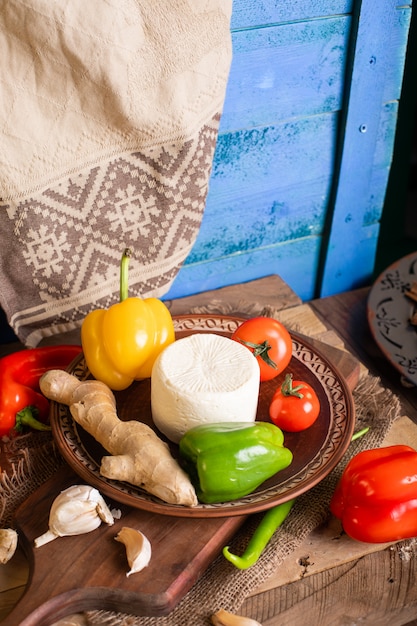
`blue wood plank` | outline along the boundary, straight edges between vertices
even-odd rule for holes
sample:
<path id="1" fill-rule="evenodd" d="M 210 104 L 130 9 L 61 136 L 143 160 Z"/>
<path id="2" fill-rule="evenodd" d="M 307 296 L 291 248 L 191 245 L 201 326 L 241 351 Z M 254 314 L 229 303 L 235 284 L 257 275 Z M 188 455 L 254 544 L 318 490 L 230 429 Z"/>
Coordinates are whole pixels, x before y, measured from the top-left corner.
<path id="1" fill-rule="evenodd" d="M 222 257 L 242 251 L 321 233 L 323 229 L 331 189 L 337 129 L 337 114 L 313 117 L 261 130 L 257 129 L 220 137 L 218 144 L 213 175 L 211 181 L 205 213 L 198 238 L 186 262 L 191 263 Z"/>
<path id="2" fill-rule="evenodd" d="M 305 182 L 327 177 L 333 170 L 333 160 L 338 124 L 338 114 L 314 116 L 264 128 L 254 128 L 219 136 L 216 148 L 210 185 L 209 199 L 213 204 L 211 210 L 215 210 L 215 204 L 219 198 L 243 198 L 247 194 L 253 194 L 257 189 L 260 193 L 268 189 L 291 188 Z"/>
<path id="3" fill-rule="evenodd" d="M 372 283 L 374 263 L 378 241 L 379 231 L 379 223 L 375 223 L 358 230 L 355 236 L 355 254 L 349 257 L 349 268 L 350 276 L 349 289 L 355 289 Z M 333 293 L 339 293 L 343 290 L 336 288 Z"/>
<path id="4" fill-rule="evenodd" d="M 359 265 L 355 260 L 361 257 L 360 243 L 358 239 L 366 210 L 366 198 L 368 198 L 384 90 L 385 76 L 391 60 L 387 55 L 387 40 L 391 36 L 396 15 L 396 1 L 362 0 L 358 9 L 358 25 L 354 48 L 354 59 L 346 108 L 346 120 L 343 126 L 344 133 L 340 164 L 339 176 L 335 176 L 336 190 L 334 207 L 327 245 L 327 250 L 320 288 L 320 295 L 324 296 L 347 290 L 367 281 L 373 270 L 374 259 L 368 258 Z"/>
<path id="5" fill-rule="evenodd" d="M 352 17 L 340 16 L 332 18 L 244 31 L 232 34 L 234 52 L 220 128 L 221 132 L 258 125 L 263 126 L 293 117 L 304 116 L 341 109 L 343 105 L 343 95 L 345 83 L 345 63 L 348 51 Z M 403 69 L 411 11 L 404 7 L 395 11 L 390 37 L 385 40 L 387 63 L 385 70 L 383 101 L 398 99 L 400 95 Z"/>
<path id="6" fill-rule="evenodd" d="M 293 240 L 302 239 L 311 235 L 320 235 L 323 230 L 327 206 L 325 200 L 329 194 L 330 182 L 325 180 L 318 180 L 304 186 L 298 186 L 286 194 L 281 201 L 279 194 L 249 195 L 240 201 L 217 206 L 215 213 L 207 211 L 196 242 L 186 261 L 186 265 L 232 255 L 240 251 L 247 251 Z M 223 209 L 223 217 L 219 216 Z"/>
<path id="7" fill-rule="evenodd" d="M 398 101 L 393 101 L 384 105 L 381 112 L 381 117 L 377 136 L 372 169 L 369 184 L 368 195 L 364 209 L 363 220 L 363 225 L 366 226 L 380 221 L 384 205 L 385 194 L 388 182 L 394 146 L 396 125 L 398 116 Z"/>
<path id="8" fill-rule="evenodd" d="M 174 282 L 169 292 L 163 298 L 168 299 L 186 296 L 206 290 L 216 289 L 225 286 L 245 282 L 273 274 L 279 274 L 303 300 L 309 300 L 314 296 L 315 284 L 315 277 L 318 267 L 320 248 L 320 237 L 311 237 L 303 240 L 292 241 L 267 247 L 253 251 L 237 253 L 224 259 L 216 259 L 209 263 L 202 263 L 184 266 Z"/>
<path id="9" fill-rule="evenodd" d="M 274 23 L 281 23 L 296 20 L 303 20 L 325 16 L 346 14 L 352 12 L 353 0 L 293 0 L 290 2 L 283 0 L 234 0 L 233 7 L 231 25 L 232 29 L 239 29 Z"/>
<path id="10" fill-rule="evenodd" d="M 343 99 L 345 64 L 350 34 L 351 17 L 339 17 L 238 32 L 233 35 L 233 57 L 219 132 L 257 126 L 264 126 L 294 117 L 314 115 L 319 113 L 340 110 Z"/>
<path id="11" fill-rule="evenodd" d="M 238 180 L 236 189 L 232 189 L 232 196 L 223 198 L 221 193 L 210 192 L 207 209 L 195 246 L 186 261 L 186 266 L 208 261 L 229 263 L 226 257 L 245 251 L 249 251 L 287 241 L 303 240 L 311 235 L 320 235 L 323 231 L 326 209 L 328 204 L 332 173 L 332 135 L 336 128 L 332 126 L 320 132 L 323 151 L 322 159 L 312 158 L 316 168 L 310 168 L 311 155 L 301 151 L 297 143 L 293 148 L 293 158 L 301 153 L 304 160 L 300 169 L 288 185 L 286 178 L 270 175 L 266 176 L 266 184 L 274 180 L 280 182 L 277 188 L 262 187 L 251 179 L 244 186 L 244 179 Z M 380 147 L 376 150 L 369 196 L 363 226 L 369 226 L 379 221 L 389 169 L 397 107 L 394 102 L 385 107 L 377 143 Z M 311 122 L 310 132 L 303 135 L 308 147 L 315 146 L 313 138 L 319 132 L 317 126 Z M 311 177 L 302 180 L 297 178 L 307 170 Z M 304 274 L 313 272 L 313 266 L 307 264 Z M 275 264 L 281 274 L 284 270 L 276 259 Z M 335 120 L 335 116 L 323 116 L 323 120 Z M 284 171 L 288 171 L 290 164 L 283 164 Z M 285 153 L 287 157 L 291 150 L 288 144 Z M 259 174 L 254 168 L 254 181 Z M 368 237 L 363 237 L 369 250 Z M 388 143 L 388 127 L 392 136 Z M 268 158 L 269 163 L 273 164 L 273 158 Z M 327 133 L 327 141 L 322 140 Z M 326 151 L 327 159 L 323 156 Z M 229 180 L 227 173 L 225 179 Z"/>
<path id="12" fill-rule="evenodd" d="M 326 16 L 337 15 L 344 15 L 352 13 L 355 8 L 355 0 L 255 0 L 234 0 L 233 3 L 231 26 L 233 30 L 240 29 L 251 28 L 262 25 L 276 23 L 283 23 L 297 20 L 304 20 Z M 410 7 L 412 4 L 412 0 L 404 2 L 396 0 L 395 5 L 399 7 L 405 6 Z M 380 0 L 381 3 L 386 0 Z"/>
<path id="13" fill-rule="evenodd" d="M 382 98 L 384 102 L 394 99 L 400 99 L 404 68 L 404 61 L 407 49 L 408 37 L 411 19 L 411 5 L 397 8 L 393 17 L 393 27 L 386 45 L 389 45 L 389 52 L 387 49 L 387 57 L 389 61 L 387 64 L 385 76 L 384 89 Z"/>

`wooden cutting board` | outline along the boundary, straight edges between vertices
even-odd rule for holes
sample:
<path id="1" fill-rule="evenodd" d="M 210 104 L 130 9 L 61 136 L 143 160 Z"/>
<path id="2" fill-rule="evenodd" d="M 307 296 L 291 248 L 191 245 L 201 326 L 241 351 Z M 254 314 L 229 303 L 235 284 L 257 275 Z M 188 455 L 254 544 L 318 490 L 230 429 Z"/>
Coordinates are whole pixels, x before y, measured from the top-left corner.
<path id="1" fill-rule="evenodd" d="M 81 482 L 67 465 L 26 500 L 16 513 L 16 524 L 23 547 L 29 558 L 30 574 L 26 592 L 10 615 L 2 622 L 2 626 L 46 626 L 69 614 L 92 609 L 122 611 L 137 615 L 165 615 L 172 610 L 243 522 L 244 517 L 193 519 L 163 516 L 135 509 L 105 499 L 110 507 L 121 511 L 121 518 L 111 526 L 103 524 L 95 531 L 86 535 L 59 538 L 39 548 L 33 548 L 33 540 L 47 530 L 50 505 L 58 493 L 69 486 Z M 128 567 L 124 545 L 113 539 L 124 525 L 142 530 L 152 544 L 152 556 L 149 567 L 127 578 Z"/>
<path id="2" fill-rule="evenodd" d="M 59 492 L 71 485 L 82 482 L 66 464 L 61 470 L 42 486 L 18 508 L 15 518 L 20 540 L 29 560 L 30 574 L 25 593 L 11 613 L 2 621 L 2 626 L 48 626 L 67 615 L 94 609 L 120 611 L 136 615 L 160 616 L 168 614 L 179 602 L 242 524 L 246 516 L 224 518 L 191 518 L 171 517 L 134 509 L 106 499 L 110 507 L 121 510 L 121 518 L 112 526 L 102 525 L 92 533 L 58 539 L 37 549 L 33 548 L 33 540 L 47 530 L 50 505 Z M 124 545 L 113 539 L 123 525 L 140 529 L 150 540 L 152 547 L 152 558 L 148 568 L 127 578 L 128 567 Z M 359 363 L 349 354 L 314 340 L 314 346 L 335 363 L 352 390 L 359 379 Z"/>

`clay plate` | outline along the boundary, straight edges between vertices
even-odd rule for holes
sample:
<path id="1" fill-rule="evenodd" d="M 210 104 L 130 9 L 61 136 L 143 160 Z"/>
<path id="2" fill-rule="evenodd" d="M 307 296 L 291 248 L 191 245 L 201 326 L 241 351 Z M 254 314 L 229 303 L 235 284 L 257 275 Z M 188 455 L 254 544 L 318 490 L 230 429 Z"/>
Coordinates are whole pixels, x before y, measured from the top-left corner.
<path id="1" fill-rule="evenodd" d="M 209 505 L 200 504 L 192 508 L 167 504 L 129 484 L 104 478 L 99 474 L 100 461 L 105 451 L 94 439 L 74 422 L 67 407 L 56 403 L 51 405 L 51 426 L 60 452 L 75 472 L 87 482 L 115 501 L 140 509 L 178 517 L 222 517 L 248 514 L 264 510 L 302 494 L 327 476 L 343 456 L 350 442 L 353 433 L 355 418 L 354 404 L 351 393 L 345 381 L 332 364 L 303 338 L 292 332 L 293 356 L 287 371 L 292 372 L 295 379 L 305 380 L 317 391 L 321 405 L 321 412 L 317 421 L 307 431 L 285 434 L 285 445 L 291 449 L 294 458 L 291 465 L 264 483 L 253 493 L 236 501 Z M 152 423 L 150 404 L 150 379 L 135 383 L 125 391 L 115 393 L 119 418 L 123 420 L 136 419 L 147 423 L 164 439 Z M 227 316 L 188 315 L 173 317 L 177 339 L 198 332 L 211 332 L 228 336 L 245 320 Z M 285 372 L 271 381 L 261 383 L 257 420 L 268 421 L 268 409 L 273 394 L 285 376 Z M 79 355 L 69 370 L 80 379 L 86 379 L 89 375 L 83 356 Z M 170 444 L 172 454 L 178 459 L 178 446 Z"/>
<path id="2" fill-rule="evenodd" d="M 417 253 L 412 253 L 395 262 L 379 275 L 372 287 L 367 301 L 367 315 L 370 329 L 375 341 L 385 356 L 398 371 L 409 381 L 415 385 L 417 384 L 417 327 L 410 325 L 410 319 L 417 307 L 417 303 L 405 296 L 405 292 L 411 289 L 413 283 L 417 283 Z"/>

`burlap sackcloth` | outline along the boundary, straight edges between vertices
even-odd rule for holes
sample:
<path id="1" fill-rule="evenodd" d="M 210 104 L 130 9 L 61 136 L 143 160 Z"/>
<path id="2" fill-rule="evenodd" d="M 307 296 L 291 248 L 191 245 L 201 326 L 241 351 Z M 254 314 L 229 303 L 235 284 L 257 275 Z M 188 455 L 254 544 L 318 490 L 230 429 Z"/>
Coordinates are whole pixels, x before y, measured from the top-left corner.
<path id="1" fill-rule="evenodd" d="M 232 0 L 87 0 L 56 1 L 46 0 L 10 0 L 1 4 L 0 23 L 0 303 L 14 332 L 27 347 L 36 345 L 45 337 L 77 329 L 91 308 L 106 307 L 119 300 L 119 266 L 124 247 L 134 250 L 129 273 L 130 295 L 160 297 L 167 292 L 196 239 L 204 211 L 212 163 L 232 55 L 230 25 Z"/>
<path id="2" fill-rule="evenodd" d="M 184 598 L 168 616 L 159 618 L 131 616 L 104 611 L 93 611 L 74 617 L 74 622 L 63 620 L 60 624 L 77 624 L 85 626 L 209 626 L 211 615 L 221 608 L 237 613 L 244 599 L 271 575 L 285 558 L 293 552 L 313 530 L 329 518 L 329 503 L 336 484 L 347 462 L 361 450 L 380 446 L 394 422 L 401 414 L 400 401 L 391 391 L 383 387 L 379 379 L 365 374 L 353 392 L 356 414 L 356 431 L 368 425 L 370 429 L 366 436 L 352 443 L 343 459 L 327 478 L 305 494 L 298 497 L 289 516 L 275 534 L 257 563 L 247 570 L 238 570 L 220 555 L 209 567 Z M 21 453 L 20 463 L 15 476 L 9 479 L 3 475 L 0 485 L 0 501 L 3 525 L 11 520 L 12 510 L 32 491 L 55 471 L 60 461 L 52 442 L 44 435 L 38 439 L 40 448 L 29 448 Z M 230 543 L 232 552 L 241 554 L 261 518 L 262 514 L 251 515 Z M 213 312 L 200 309 L 191 311 L 196 313 Z M 267 315 L 274 317 L 274 311 L 269 308 Z M 302 333 L 302 327 L 291 329 Z M 248 305 L 251 314 L 257 313 Z M 228 314 L 234 314 L 231 310 L 223 311 Z"/>

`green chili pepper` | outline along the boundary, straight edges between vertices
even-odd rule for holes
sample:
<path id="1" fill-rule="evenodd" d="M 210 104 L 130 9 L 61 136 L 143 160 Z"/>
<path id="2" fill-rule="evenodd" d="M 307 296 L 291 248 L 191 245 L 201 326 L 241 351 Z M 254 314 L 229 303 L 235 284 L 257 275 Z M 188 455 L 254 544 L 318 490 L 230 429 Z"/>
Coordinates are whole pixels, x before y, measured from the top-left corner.
<path id="1" fill-rule="evenodd" d="M 354 433 L 351 440 L 352 442 L 360 438 L 366 434 L 369 431 L 369 427 L 366 427 Z"/>
<path id="2" fill-rule="evenodd" d="M 222 549 L 224 557 L 240 569 L 245 569 L 255 564 L 274 533 L 281 525 L 288 515 L 296 499 L 292 499 L 287 502 L 283 503 L 272 508 L 267 511 L 256 529 L 245 550 L 242 556 L 238 556 L 230 553 L 228 545 Z M 369 427 L 365 427 L 355 433 L 350 441 L 354 441 L 363 436 L 369 431 Z"/>
<path id="3" fill-rule="evenodd" d="M 290 450 L 283 445 L 284 435 L 278 427 L 268 422 L 239 423 L 228 422 L 203 425 L 192 428 L 183 436 L 179 444 L 179 448 L 184 467 L 194 485 L 199 501 L 205 503 L 225 502 L 238 499 L 252 492 L 267 479 L 290 465 L 293 456 Z"/>
<path id="4" fill-rule="evenodd" d="M 223 547 L 223 556 L 239 569 L 246 569 L 255 564 L 276 530 L 281 525 L 288 515 L 296 499 L 293 499 L 276 506 L 267 511 L 252 536 L 244 552 L 241 556 L 236 555 L 230 552 L 228 546 Z"/>

